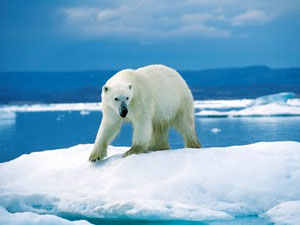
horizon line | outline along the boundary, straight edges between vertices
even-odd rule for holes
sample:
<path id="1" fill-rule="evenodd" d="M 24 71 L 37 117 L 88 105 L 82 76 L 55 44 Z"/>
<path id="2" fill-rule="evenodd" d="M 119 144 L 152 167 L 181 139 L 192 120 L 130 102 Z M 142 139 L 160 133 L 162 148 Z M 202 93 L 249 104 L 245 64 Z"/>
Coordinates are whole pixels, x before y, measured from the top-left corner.
<path id="1" fill-rule="evenodd" d="M 272 67 L 265 65 L 255 64 L 253 65 L 244 66 L 228 67 L 217 67 L 213 68 L 195 69 L 178 69 L 167 65 L 165 65 L 171 68 L 175 69 L 177 71 L 185 72 L 189 72 L 217 70 L 238 69 L 243 69 L 257 67 L 269 69 L 273 70 L 290 69 L 300 69 L 300 66 L 279 67 Z M 84 72 L 108 71 L 120 71 L 126 69 L 137 69 L 145 66 L 141 66 L 141 67 L 136 68 L 132 68 L 112 69 L 90 69 L 70 70 L 4 70 L 0 71 L 0 73 L 16 73 L 20 72 L 29 73 L 57 73 Z M 164 65 L 166 64 L 148 64 L 151 65 Z M 149 65 L 144 65 L 147 66 Z"/>

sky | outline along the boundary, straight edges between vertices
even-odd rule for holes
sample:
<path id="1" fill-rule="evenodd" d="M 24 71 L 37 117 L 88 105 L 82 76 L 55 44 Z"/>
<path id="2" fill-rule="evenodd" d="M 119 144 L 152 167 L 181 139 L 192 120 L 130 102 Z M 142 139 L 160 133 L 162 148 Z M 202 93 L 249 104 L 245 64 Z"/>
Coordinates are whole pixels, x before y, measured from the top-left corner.
<path id="1" fill-rule="evenodd" d="M 273 68 L 294 67 L 300 67 L 300 0 L 294 0 L 152 0 L 0 0 L 0 71 L 56 71 L 95 70 L 135 68 L 151 64 L 165 64 L 179 70 L 192 70 L 216 68 L 240 67 L 254 65 L 266 65 Z"/>

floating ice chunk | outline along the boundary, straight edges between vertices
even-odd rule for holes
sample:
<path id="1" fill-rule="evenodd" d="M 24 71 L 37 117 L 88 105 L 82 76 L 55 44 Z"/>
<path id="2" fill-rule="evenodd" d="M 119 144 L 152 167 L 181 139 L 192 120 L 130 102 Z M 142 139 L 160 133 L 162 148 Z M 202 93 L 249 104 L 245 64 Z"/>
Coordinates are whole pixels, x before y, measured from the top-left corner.
<path id="1" fill-rule="evenodd" d="M 154 152 L 121 158 L 128 147 L 108 147 L 108 158 L 96 164 L 87 161 L 93 145 L 80 145 L 65 149 L 37 152 L 22 156 L 12 161 L 0 164 L 0 206 L 12 212 L 30 212 L 42 214 L 48 213 L 58 215 L 69 213 L 79 216 L 98 218 L 172 219 L 205 220 L 230 219 L 236 216 L 257 215 L 264 213 L 273 207 L 283 202 L 290 201 L 300 201 L 300 142 L 263 142 L 249 145 L 217 148 L 187 149 Z"/>
<path id="2" fill-rule="evenodd" d="M 212 128 L 210 131 L 213 133 L 217 133 L 221 132 L 221 129 L 217 128 Z"/>
<path id="3" fill-rule="evenodd" d="M 288 202 L 284 202 L 274 207 L 266 212 L 266 213 L 262 216 L 267 218 L 276 224 L 283 225 L 293 225 L 300 224 L 300 201 L 290 201 Z"/>
<path id="4" fill-rule="evenodd" d="M 65 115 L 61 114 L 57 116 L 56 120 L 58 121 L 62 120 L 63 117 L 64 119 Z"/>
<path id="5" fill-rule="evenodd" d="M 30 212 L 26 212 L 10 213 L 7 210 L 0 206 L 0 224 L 7 225 L 42 225 L 90 225 L 90 223 L 86 221 L 81 220 L 77 221 L 69 221 L 67 220 L 54 215 L 41 215 Z"/>
<path id="6" fill-rule="evenodd" d="M 90 113 L 90 111 L 85 110 L 81 110 L 83 111 L 80 111 L 80 115 L 85 116 L 85 115 L 89 115 Z"/>

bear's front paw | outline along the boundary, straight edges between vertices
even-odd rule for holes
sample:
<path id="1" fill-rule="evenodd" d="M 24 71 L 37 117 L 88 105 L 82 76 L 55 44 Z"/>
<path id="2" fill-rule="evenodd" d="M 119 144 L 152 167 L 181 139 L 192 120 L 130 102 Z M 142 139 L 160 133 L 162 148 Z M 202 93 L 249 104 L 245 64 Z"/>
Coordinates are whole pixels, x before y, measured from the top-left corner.
<path id="1" fill-rule="evenodd" d="M 91 154 L 90 153 L 89 161 L 91 162 L 95 162 L 103 159 L 107 156 L 106 152 L 97 150 L 93 150 Z"/>

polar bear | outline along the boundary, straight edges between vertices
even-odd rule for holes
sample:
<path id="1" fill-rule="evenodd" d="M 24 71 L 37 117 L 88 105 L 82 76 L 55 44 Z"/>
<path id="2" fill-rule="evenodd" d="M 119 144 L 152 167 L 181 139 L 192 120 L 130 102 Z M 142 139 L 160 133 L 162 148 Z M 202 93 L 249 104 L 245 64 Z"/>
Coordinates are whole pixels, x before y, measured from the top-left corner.
<path id="1" fill-rule="evenodd" d="M 90 156 L 89 160 L 93 162 L 100 160 L 106 157 L 108 144 L 112 141 L 119 131 L 123 121 L 133 123 L 133 134 L 132 147 L 122 156 L 128 156 L 132 154 L 145 153 L 151 151 L 164 150 L 169 149 L 168 138 L 169 127 L 173 126 L 184 138 L 186 148 L 200 148 L 201 146 L 196 134 L 195 129 L 193 99 L 191 92 L 182 77 L 175 70 L 163 65 L 150 65 L 136 70 L 128 69 L 120 71 L 111 77 L 102 88 L 102 104 L 103 116 L 99 130 L 97 134 L 93 150 Z"/>

